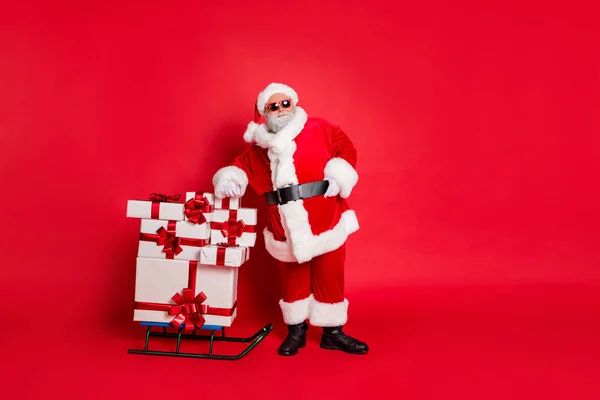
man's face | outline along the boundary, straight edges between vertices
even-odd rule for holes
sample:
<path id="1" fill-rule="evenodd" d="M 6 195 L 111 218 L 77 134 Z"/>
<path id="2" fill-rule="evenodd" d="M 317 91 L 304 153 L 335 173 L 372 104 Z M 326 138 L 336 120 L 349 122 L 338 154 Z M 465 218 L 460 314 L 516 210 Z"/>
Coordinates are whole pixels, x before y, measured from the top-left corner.
<path id="1" fill-rule="evenodd" d="M 284 128 L 292 119 L 296 111 L 296 107 L 288 96 L 280 93 L 275 93 L 268 100 L 264 111 L 269 129 L 273 132 L 277 132 Z"/>

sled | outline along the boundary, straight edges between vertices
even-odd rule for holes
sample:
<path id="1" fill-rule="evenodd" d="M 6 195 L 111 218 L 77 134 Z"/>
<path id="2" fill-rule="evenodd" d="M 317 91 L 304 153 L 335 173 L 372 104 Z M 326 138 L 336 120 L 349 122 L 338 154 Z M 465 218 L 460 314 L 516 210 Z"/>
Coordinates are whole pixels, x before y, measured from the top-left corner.
<path id="1" fill-rule="evenodd" d="M 228 337 L 225 333 L 225 327 L 221 326 L 208 325 L 204 325 L 200 328 L 195 327 L 192 331 L 185 331 L 190 333 L 184 333 L 183 324 L 177 333 L 167 332 L 167 328 L 175 328 L 171 323 L 140 322 L 140 325 L 147 327 L 146 332 L 145 346 L 143 350 L 135 349 L 129 349 L 128 353 L 133 354 L 195 358 L 223 360 L 236 360 L 240 359 L 246 355 L 253 349 L 270 333 L 273 328 L 272 324 L 266 325 L 252 336 L 243 338 L 237 337 Z M 222 355 L 213 353 L 213 348 L 214 342 L 229 342 L 244 343 L 248 345 L 242 352 L 236 355 Z M 209 346 L 208 353 L 188 353 L 180 352 L 181 340 L 205 340 L 209 341 Z M 149 342 L 151 337 L 167 338 L 176 339 L 175 351 L 155 351 L 149 349 Z M 210 335 L 199 335 L 196 330 L 205 331 L 210 331 Z M 152 328 L 162 328 L 157 330 Z M 220 331 L 220 335 L 215 334 Z"/>

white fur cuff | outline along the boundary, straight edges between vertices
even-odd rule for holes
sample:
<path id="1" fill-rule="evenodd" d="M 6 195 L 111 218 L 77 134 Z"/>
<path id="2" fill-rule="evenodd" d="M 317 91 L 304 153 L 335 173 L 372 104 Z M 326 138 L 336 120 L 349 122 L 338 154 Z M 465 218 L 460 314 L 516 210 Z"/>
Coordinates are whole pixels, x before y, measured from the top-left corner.
<path id="1" fill-rule="evenodd" d="M 310 303 L 314 300 L 312 293 L 309 297 L 289 303 L 282 300 L 281 299 L 279 303 L 282 311 L 284 322 L 288 325 L 294 325 L 299 324 L 303 322 L 309 318 L 309 307 Z"/>
<path id="2" fill-rule="evenodd" d="M 245 172 L 241 168 L 234 166 L 228 166 L 222 168 L 217 171 L 213 177 L 214 192 L 217 197 L 221 198 L 225 197 L 222 186 L 223 182 L 228 181 L 232 181 L 241 186 L 241 195 L 244 194 L 248 184 L 248 178 Z"/>
<path id="3" fill-rule="evenodd" d="M 333 327 L 345 325 L 347 321 L 348 301 L 346 298 L 343 302 L 333 303 L 323 303 L 317 301 L 313 298 L 310 304 L 309 316 L 311 325 L 322 327 Z"/>
<path id="4" fill-rule="evenodd" d="M 340 186 L 340 196 L 343 198 L 347 198 L 358 181 L 358 175 L 355 169 L 345 160 L 336 156 L 327 162 L 324 173 L 326 179 L 334 179 Z"/>

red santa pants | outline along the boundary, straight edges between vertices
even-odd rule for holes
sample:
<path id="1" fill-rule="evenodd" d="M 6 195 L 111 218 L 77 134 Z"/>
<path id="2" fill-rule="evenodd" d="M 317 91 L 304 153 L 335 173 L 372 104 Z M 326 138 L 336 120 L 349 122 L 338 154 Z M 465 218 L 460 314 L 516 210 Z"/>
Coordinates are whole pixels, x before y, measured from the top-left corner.
<path id="1" fill-rule="evenodd" d="M 344 269 L 346 249 L 344 244 L 340 248 L 316 257 L 306 263 L 288 262 L 279 262 L 283 279 L 283 297 L 280 302 L 285 323 L 290 325 L 302 323 L 309 318 L 311 325 L 327 327 L 344 325 L 347 320 L 347 312 L 348 302 L 344 297 Z"/>

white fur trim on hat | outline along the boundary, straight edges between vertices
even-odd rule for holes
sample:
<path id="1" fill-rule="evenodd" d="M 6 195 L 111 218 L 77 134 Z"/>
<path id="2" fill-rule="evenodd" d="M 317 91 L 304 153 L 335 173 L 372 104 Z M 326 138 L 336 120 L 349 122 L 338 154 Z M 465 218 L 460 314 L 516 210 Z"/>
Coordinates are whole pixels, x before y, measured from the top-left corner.
<path id="1" fill-rule="evenodd" d="M 270 83 L 258 96 L 256 105 L 260 115 L 264 115 L 264 109 L 266 105 L 268 100 L 273 94 L 280 93 L 284 94 L 290 97 L 294 105 L 298 104 L 298 96 L 295 90 L 288 86 L 284 84 L 278 83 Z"/>
<path id="2" fill-rule="evenodd" d="M 310 304 L 309 314 L 310 320 L 310 324 L 314 326 L 325 327 L 333 327 L 342 326 L 346 324 L 348 316 L 348 306 L 349 302 L 346 298 L 342 302 L 334 303 L 324 303 L 317 301 L 313 298 Z"/>
<path id="3" fill-rule="evenodd" d="M 299 324 L 303 322 L 309 318 L 309 309 L 310 303 L 314 300 L 312 293 L 310 296 L 304 299 L 291 302 L 284 302 L 282 298 L 279 303 L 282 311 L 284 322 L 288 325 L 294 325 Z"/>

